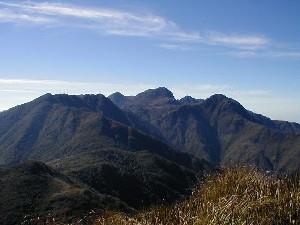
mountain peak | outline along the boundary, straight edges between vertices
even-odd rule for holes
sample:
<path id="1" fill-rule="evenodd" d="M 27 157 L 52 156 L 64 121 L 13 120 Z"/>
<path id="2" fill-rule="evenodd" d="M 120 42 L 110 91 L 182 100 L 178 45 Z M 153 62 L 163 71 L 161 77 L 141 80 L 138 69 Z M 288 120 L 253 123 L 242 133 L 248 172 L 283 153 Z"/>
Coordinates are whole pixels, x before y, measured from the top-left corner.
<path id="1" fill-rule="evenodd" d="M 126 100 L 126 98 L 123 94 L 119 92 L 116 92 L 108 96 L 108 97 L 112 102 L 118 106 L 122 106 L 123 105 L 125 100 Z"/>
<path id="2" fill-rule="evenodd" d="M 190 96 L 186 96 L 184 97 L 179 100 L 178 100 L 180 104 L 198 104 L 203 102 L 205 100 L 201 99 L 196 99 Z"/>
<path id="3" fill-rule="evenodd" d="M 213 95 L 205 100 L 208 104 L 219 105 L 225 105 L 230 108 L 235 108 L 236 110 L 238 109 L 244 111 L 245 111 L 244 107 L 237 101 L 222 94 L 217 94 Z"/>
<path id="4" fill-rule="evenodd" d="M 215 94 L 211 96 L 207 99 L 209 100 L 216 101 L 217 102 L 222 101 L 226 99 L 228 100 L 229 98 L 226 96 L 222 94 Z"/>
<path id="5" fill-rule="evenodd" d="M 110 97 L 108 98 L 113 97 L 125 97 L 122 93 L 118 92 L 115 92 L 107 97 Z"/>
<path id="6" fill-rule="evenodd" d="M 206 106 L 221 107 L 222 111 L 228 111 L 237 113 L 244 116 L 245 117 L 249 118 L 249 112 L 237 101 L 222 94 L 215 94 L 208 98 L 205 102 L 206 102 Z"/>
<path id="7" fill-rule="evenodd" d="M 174 99 L 174 96 L 172 92 L 166 88 L 164 87 L 159 87 L 155 89 L 149 89 L 137 95 L 136 96 L 136 97 L 149 98 L 151 99 L 163 97 Z"/>

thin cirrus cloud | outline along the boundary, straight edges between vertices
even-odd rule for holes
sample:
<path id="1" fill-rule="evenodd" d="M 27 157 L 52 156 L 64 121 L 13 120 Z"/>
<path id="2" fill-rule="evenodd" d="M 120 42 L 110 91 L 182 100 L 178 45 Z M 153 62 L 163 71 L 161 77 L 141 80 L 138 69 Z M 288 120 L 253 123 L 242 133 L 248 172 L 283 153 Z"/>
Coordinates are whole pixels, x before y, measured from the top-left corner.
<path id="1" fill-rule="evenodd" d="M 197 46 L 204 45 L 209 47 L 214 52 L 216 51 L 222 55 L 239 58 L 255 58 L 259 57 L 274 58 L 300 59 L 299 51 L 294 51 L 277 48 L 275 41 L 263 34 L 256 34 L 226 33 L 213 31 L 187 31 L 169 19 L 147 12 L 130 11 L 113 8 L 89 7 L 84 7 L 76 5 L 48 2 L 36 2 L 32 1 L 28 2 L 16 2 L 0 1 L 0 23 L 31 24 L 39 26 L 72 28 L 89 29 L 103 35 L 124 36 L 146 38 L 151 38 L 163 43 L 154 45 L 165 50 L 178 51 L 197 50 Z"/>
<path id="2" fill-rule="evenodd" d="M 0 9 L 0 22 L 9 22 L 20 23 L 24 23 L 28 22 L 36 24 L 47 24 L 55 22 L 53 21 L 55 20 L 46 17 L 40 16 L 31 15 L 22 13 L 17 13 L 10 10 L 4 9 Z"/>
<path id="3" fill-rule="evenodd" d="M 299 60 L 300 58 L 300 52 L 298 51 L 293 51 L 289 52 L 280 50 L 276 51 L 271 50 L 267 51 L 263 51 L 245 50 L 242 50 L 238 51 L 229 51 L 224 54 L 226 55 L 238 58 L 265 58 L 282 59 L 280 58 Z"/>
<path id="4" fill-rule="evenodd" d="M 273 57 L 282 58 L 280 57 L 291 58 L 296 58 L 300 59 L 300 51 L 298 52 L 273 52 L 272 55 Z"/>
<path id="5" fill-rule="evenodd" d="M 193 49 L 189 47 L 181 44 L 169 43 L 161 43 L 163 44 L 159 44 L 158 47 L 169 50 L 175 50 L 178 51 L 176 50 L 184 51 L 191 50 Z"/>
<path id="6" fill-rule="evenodd" d="M 176 24 L 162 17 L 161 17 L 147 13 L 140 13 L 124 11 L 116 9 L 104 8 L 89 8 L 76 6 L 68 4 L 48 3 L 50 2 L 39 3 L 35 2 L 25 3 L 10 3 L 1 1 L 0 6 L 1 6 L 10 11 L 11 14 L 28 16 L 34 18 L 42 16 L 50 19 L 54 19 L 52 25 L 67 26 L 75 26 L 93 29 L 99 32 L 106 34 L 125 36 L 139 36 L 150 37 L 169 38 L 180 41 L 196 41 L 201 39 L 200 35 L 195 32 L 186 32 L 179 29 Z M 49 25 L 49 21 L 45 21 L 45 24 Z M 20 20 L 16 18 L 16 22 L 20 22 Z M 29 20 L 23 22 L 31 22 Z"/>
<path id="7" fill-rule="evenodd" d="M 267 38 L 262 35 L 249 35 L 229 34 L 225 34 L 214 32 L 209 34 L 207 40 L 213 44 L 217 44 L 229 46 L 235 46 L 242 49 L 254 50 L 262 48 L 267 46 L 271 41 Z"/>
<path id="8" fill-rule="evenodd" d="M 63 4 L 47 2 L 10 2 L 0 1 L 0 22 L 33 23 L 42 25 L 65 26 L 85 28 L 92 29 L 103 34 L 123 36 L 149 37 L 164 40 L 196 44 L 204 44 L 214 46 L 223 46 L 231 48 L 248 49 L 256 49 L 265 47 L 272 41 L 262 35 L 225 34 L 218 32 L 205 32 L 201 33 L 197 31 L 186 31 L 178 26 L 175 22 L 163 17 L 149 13 L 141 12 L 133 12 L 111 8 L 92 8 L 84 7 L 68 4 Z M 176 49 L 170 45 L 161 44 L 160 47 L 171 50 Z M 177 49 L 182 51 L 182 47 Z"/>

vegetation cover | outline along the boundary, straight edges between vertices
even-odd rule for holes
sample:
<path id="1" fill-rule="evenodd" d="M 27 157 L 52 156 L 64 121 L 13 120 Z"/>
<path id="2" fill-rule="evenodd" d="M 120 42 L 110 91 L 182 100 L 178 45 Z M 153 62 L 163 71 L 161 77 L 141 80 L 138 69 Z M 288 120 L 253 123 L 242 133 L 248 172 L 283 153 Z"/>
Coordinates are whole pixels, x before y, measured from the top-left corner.
<path id="1" fill-rule="evenodd" d="M 142 210 L 132 215 L 116 212 L 107 212 L 99 216 L 91 215 L 95 222 L 84 218 L 79 220 L 74 224 L 84 224 L 88 221 L 94 225 L 196 225 L 275 225 L 300 224 L 300 182 L 299 178 L 283 177 L 277 177 L 255 169 L 245 168 L 238 168 L 234 169 L 228 169 L 212 176 L 208 176 L 206 180 L 198 189 L 194 191 L 191 197 L 183 201 L 170 206 L 156 206 L 149 209 Z M 61 224 L 53 220 L 48 219 L 48 224 Z"/>
<path id="2" fill-rule="evenodd" d="M 98 220 L 97 225 L 138 225 L 142 224 L 149 225 L 172 225 L 176 224 L 181 225 L 224 225 L 235 224 L 239 225 L 248 224 L 259 225 L 300 224 L 300 195 L 299 180 L 284 178 L 275 178 L 253 169 L 241 168 L 224 171 L 215 177 L 211 177 L 187 200 L 170 207 L 155 207 L 149 210 L 142 211 L 131 217 L 120 214 L 108 214 Z"/>

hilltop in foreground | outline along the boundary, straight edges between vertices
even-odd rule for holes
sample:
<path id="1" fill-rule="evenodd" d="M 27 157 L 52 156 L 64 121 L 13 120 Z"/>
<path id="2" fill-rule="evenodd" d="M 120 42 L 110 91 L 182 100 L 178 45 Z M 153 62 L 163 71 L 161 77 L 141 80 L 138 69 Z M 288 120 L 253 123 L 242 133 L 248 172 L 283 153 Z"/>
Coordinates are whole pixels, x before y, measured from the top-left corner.
<path id="1" fill-rule="evenodd" d="M 132 217 L 128 217 L 121 214 L 110 214 L 99 219 L 95 225 L 142 225 L 140 224 L 154 225 L 230 225 L 234 224 L 239 225 L 285 225 L 300 224 L 300 191 L 299 182 L 286 179 L 275 179 L 255 170 L 243 168 L 228 170 L 212 178 L 209 178 L 204 185 L 187 200 L 170 207 L 157 207 L 150 210 L 146 210 L 139 213 Z"/>
<path id="2" fill-rule="evenodd" d="M 239 225 L 300 225 L 300 184 L 298 179 L 276 178 L 253 169 L 240 168 L 238 169 L 226 170 L 214 176 L 208 177 L 206 181 L 196 190 L 190 198 L 171 206 L 159 206 L 140 211 L 131 216 L 122 213 L 112 212 L 107 212 L 98 216 L 93 215 L 89 218 L 80 219 L 75 225 L 80 225 L 84 224 L 92 218 L 94 222 L 93 225 L 230 225 L 234 224 Z M 53 222 L 53 218 L 49 218 L 45 225 L 66 225 L 58 222 Z M 31 223 L 40 222 L 36 220 Z M 36 223 L 40 225 L 45 223 Z"/>

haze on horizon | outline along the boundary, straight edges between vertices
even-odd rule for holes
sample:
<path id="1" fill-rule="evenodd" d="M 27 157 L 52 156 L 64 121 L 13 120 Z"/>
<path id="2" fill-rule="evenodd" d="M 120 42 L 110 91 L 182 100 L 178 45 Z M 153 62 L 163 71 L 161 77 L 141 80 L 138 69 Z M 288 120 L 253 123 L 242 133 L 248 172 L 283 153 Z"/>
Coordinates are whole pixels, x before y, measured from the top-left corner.
<path id="1" fill-rule="evenodd" d="M 222 93 L 237 100 L 247 108 L 275 119 L 300 122 L 300 44 L 300 21 L 299 16 L 300 2 L 295 0 L 287 1 L 280 0 L 275 2 L 270 0 L 240 1 L 227 0 L 221 1 L 191 1 L 187 3 L 182 1 L 144 1 L 104 0 L 36 1 L 0 1 L 0 110 L 4 110 L 16 105 L 29 101 L 45 93 L 68 93 L 72 94 L 95 93 L 109 94 L 118 91 L 126 95 L 133 95 L 150 88 L 164 86 L 172 90 L 177 99 L 189 95 L 198 98 L 206 98 L 215 93 Z"/>

